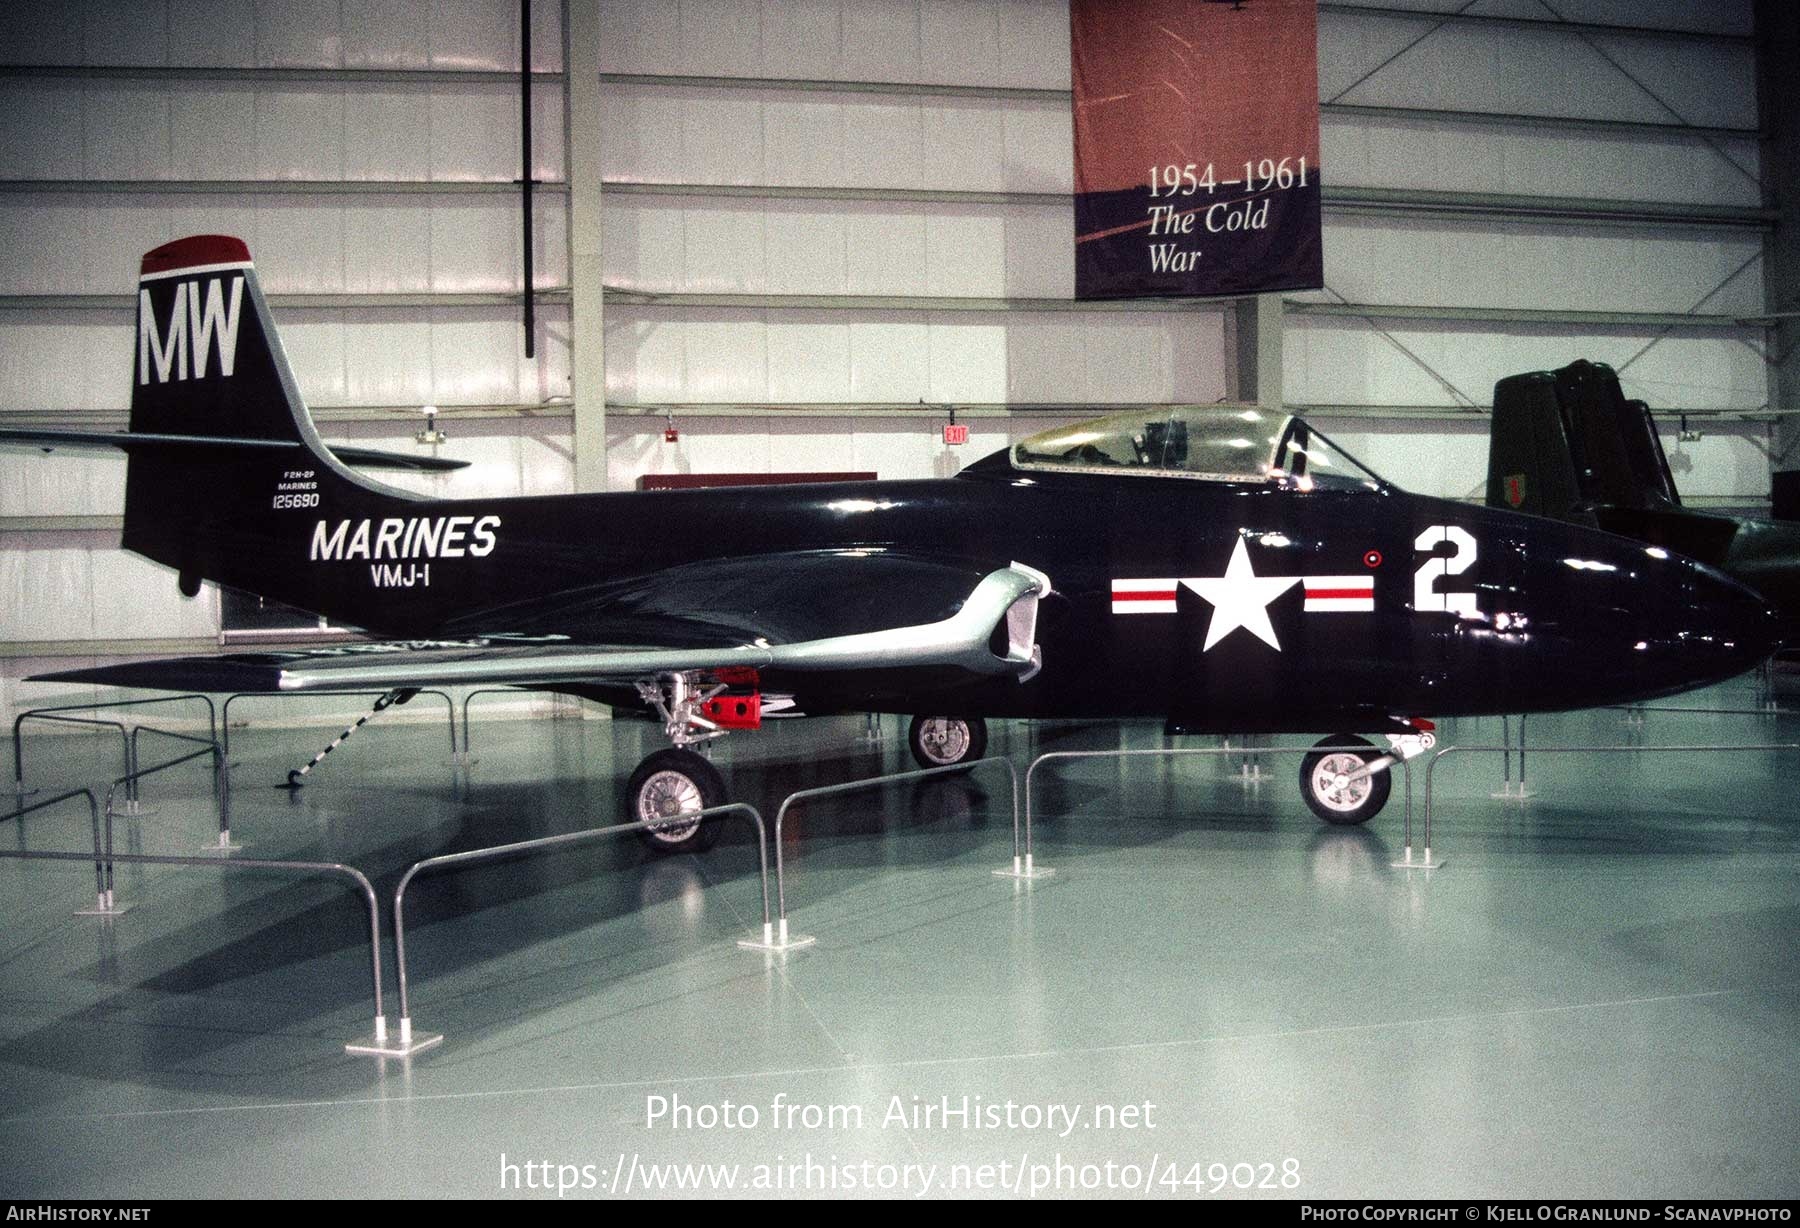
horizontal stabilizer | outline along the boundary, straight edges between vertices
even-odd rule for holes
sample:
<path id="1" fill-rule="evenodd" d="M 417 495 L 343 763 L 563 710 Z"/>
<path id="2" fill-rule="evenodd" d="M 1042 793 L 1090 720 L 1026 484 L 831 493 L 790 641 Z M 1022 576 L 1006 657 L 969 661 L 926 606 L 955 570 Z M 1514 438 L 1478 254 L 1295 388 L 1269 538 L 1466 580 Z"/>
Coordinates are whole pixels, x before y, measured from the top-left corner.
<path id="1" fill-rule="evenodd" d="M 0 428 L 0 446 L 38 447 L 46 451 L 65 450 L 75 451 L 116 449 L 147 453 L 194 449 L 237 449 L 268 453 L 291 452 L 298 455 L 306 449 L 300 440 L 161 434 L 138 432 L 96 432 Z M 467 461 L 338 445 L 329 447 L 332 454 L 346 463 L 370 468 L 438 472 L 452 471 L 469 466 Z"/>

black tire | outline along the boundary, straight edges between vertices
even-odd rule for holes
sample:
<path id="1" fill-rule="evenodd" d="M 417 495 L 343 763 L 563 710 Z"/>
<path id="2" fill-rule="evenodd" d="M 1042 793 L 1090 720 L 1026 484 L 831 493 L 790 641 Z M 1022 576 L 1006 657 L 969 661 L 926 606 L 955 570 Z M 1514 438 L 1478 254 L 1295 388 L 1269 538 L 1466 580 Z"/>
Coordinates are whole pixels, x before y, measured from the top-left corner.
<path id="1" fill-rule="evenodd" d="M 723 777 L 710 761 L 690 750 L 670 748 L 648 755 L 630 776 L 626 792 L 627 822 L 669 817 L 669 825 L 638 832 L 646 846 L 659 853 L 703 852 L 711 848 L 719 836 L 720 820 L 716 818 L 684 823 L 677 816 L 722 805 L 729 801 Z"/>
<path id="2" fill-rule="evenodd" d="M 1335 735 L 1321 740 L 1315 751 L 1302 758 L 1299 777 L 1302 794 L 1313 813 L 1326 823 L 1340 826 L 1361 825 L 1380 812 L 1388 800 L 1392 786 L 1391 772 L 1386 770 L 1371 775 L 1344 790 L 1333 790 L 1330 783 L 1333 775 L 1342 775 L 1351 758 L 1366 764 L 1381 754 L 1368 740 L 1352 735 Z"/>
<path id="3" fill-rule="evenodd" d="M 922 768 L 938 768 L 978 760 L 984 756 L 987 743 L 986 722 L 980 718 L 914 716 L 909 727 L 908 740 L 912 755 Z"/>

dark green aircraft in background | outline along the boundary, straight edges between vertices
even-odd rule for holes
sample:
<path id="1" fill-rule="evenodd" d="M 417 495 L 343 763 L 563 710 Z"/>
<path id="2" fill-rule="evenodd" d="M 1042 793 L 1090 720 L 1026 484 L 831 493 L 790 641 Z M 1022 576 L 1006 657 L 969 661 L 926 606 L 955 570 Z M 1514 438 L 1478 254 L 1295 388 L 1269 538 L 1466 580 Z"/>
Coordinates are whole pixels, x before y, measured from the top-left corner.
<path id="1" fill-rule="evenodd" d="M 1800 524 L 1684 509 L 1647 404 L 1625 398 L 1612 367 L 1581 360 L 1557 370 L 1525 373 L 1503 378 L 1495 386 L 1487 494 L 1488 505 L 1600 529 L 1654 545 L 1710 565 L 1758 591 L 1777 609 L 1787 627 L 1786 642 L 1793 644 L 1800 629 Z"/>

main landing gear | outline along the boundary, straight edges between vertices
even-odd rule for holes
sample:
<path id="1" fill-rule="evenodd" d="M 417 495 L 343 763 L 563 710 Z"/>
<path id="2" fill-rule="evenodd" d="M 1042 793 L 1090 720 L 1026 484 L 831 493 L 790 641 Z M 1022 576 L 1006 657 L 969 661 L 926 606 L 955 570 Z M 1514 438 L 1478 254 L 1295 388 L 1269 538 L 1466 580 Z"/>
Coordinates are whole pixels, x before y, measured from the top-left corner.
<path id="1" fill-rule="evenodd" d="M 759 729 L 761 721 L 761 696 L 754 670 L 674 671 L 636 684 L 641 697 L 662 719 L 665 733 L 675 746 L 647 755 L 628 779 L 625 804 L 632 821 L 667 820 L 639 833 L 647 846 L 660 853 L 701 852 L 712 847 L 719 835 L 719 820 L 682 818 L 729 802 L 724 776 L 706 757 L 689 748 L 721 737 L 733 729 Z"/>
<path id="2" fill-rule="evenodd" d="M 1324 738 L 1302 759 L 1299 774 L 1302 796 L 1314 814 L 1331 825 L 1361 825 L 1379 813 L 1388 801 L 1392 786 L 1391 766 L 1434 747 L 1436 739 L 1429 721 L 1408 721 L 1412 733 L 1386 735 L 1392 750 L 1382 753 L 1367 739 L 1345 733 Z"/>
<path id="3" fill-rule="evenodd" d="M 666 748 L 645 758 L 631 775 L 627 787 L 632 821 L 669 820 L 639 834 L 646 844 L 658 852 L 702 852 L 713 846 L 718 834 L 718 820 L 682 819 L 678 816 L 722 805 L 728 800 L 723 776 L 711 762 L 696 752 L 681 748 Z"/>

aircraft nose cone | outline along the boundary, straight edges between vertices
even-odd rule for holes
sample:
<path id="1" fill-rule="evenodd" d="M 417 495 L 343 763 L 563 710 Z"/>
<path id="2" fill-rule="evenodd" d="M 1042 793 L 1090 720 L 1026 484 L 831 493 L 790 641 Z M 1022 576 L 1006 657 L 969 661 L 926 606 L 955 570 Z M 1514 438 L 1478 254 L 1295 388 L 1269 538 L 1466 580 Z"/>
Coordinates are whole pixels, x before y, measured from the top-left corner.
<path id="1" fill-rule="evenodd" d="M 1651 556 L 1664 566 L 1648 568 L 1649 588 L 1661 598 L 1640 606 L 1633 649 L 1667 690 L 1687 689 L 1722 681 L 1749 670 L 1776 652 L 1784 633 L 1780 619 L 1762 596 L 1719 572 L 1686 558 Z"/>

